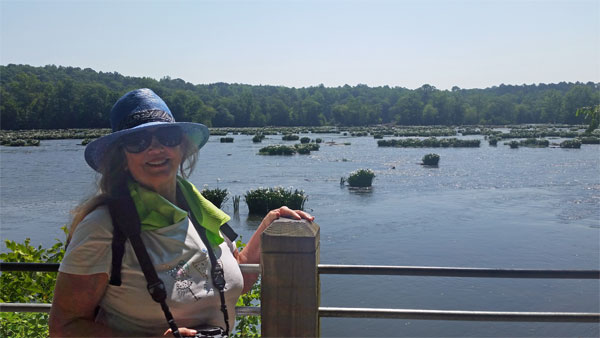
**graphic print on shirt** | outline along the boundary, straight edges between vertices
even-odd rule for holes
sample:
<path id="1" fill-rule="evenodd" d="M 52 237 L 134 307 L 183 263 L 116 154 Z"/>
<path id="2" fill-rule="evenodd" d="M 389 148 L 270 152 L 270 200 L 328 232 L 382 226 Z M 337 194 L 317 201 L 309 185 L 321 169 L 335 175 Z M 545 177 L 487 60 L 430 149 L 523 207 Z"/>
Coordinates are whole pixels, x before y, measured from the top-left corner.
<path id="1" fill-rule="evenodd" d="M 188 272 L 189 266 L 184 261 L 180 261 L 175 267 L 168 271 L 169 275 L 171 275 L 175 280 L 175 286 L 177 289 L 179 296 L 182 297 L 185 295 L 186 291 L 190 292 L 196 301 L 201 298 L 197 296 L 193 292 L 191 287 L 193 283 L 190 276 Z"/>
<path id="2" fill-rule="evenodd" d="M 207 250 L 202 247 L 200 257 L 196 262 L 192 263 L 192 265 L 206 281 L 204 285 L 205 291 L 209 292 L 212 290 L 211 283 L 209 283 L 209 278 L 211 278 L 210 271 L 211 267 L 208 256 Z"/>

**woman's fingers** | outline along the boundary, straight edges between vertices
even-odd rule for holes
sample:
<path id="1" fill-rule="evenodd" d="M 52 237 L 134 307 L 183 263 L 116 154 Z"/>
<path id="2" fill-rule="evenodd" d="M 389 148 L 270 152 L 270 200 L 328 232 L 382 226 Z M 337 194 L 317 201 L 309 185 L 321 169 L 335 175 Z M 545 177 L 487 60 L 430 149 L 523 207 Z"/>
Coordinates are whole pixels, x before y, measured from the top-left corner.
<path id="1" fill-rule="evenodd" d="M 193 329 L 189 329 L 184 327 L 179 327 L 178 330 L 181 336 L 192 336 L 196 335 L 197 331 Z M 171 329 L 167 329 L 163 335 L 163 336 L 172 335 L 172 331 Z"/>
<path id="2" fill-rule="evenodd" d="M 288 206 L 284 206 L 279 209 L 280 211 L 280 216 L 295 219 L 297 220 L 304 219 L 311 221 L 313 221 L 315 217 L 301 210 L 293 210 L 287 207 Z"/>

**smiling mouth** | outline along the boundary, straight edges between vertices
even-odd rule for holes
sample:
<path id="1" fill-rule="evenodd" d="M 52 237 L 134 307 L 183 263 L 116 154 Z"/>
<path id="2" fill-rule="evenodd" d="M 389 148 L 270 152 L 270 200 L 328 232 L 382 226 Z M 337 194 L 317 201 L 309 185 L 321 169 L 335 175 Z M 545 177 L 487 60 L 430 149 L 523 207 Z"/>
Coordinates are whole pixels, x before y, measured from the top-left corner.
<path id="1" fill-rule="evenodd" d="M 171 160 L 167 158 L 168 159 L 154 161 L 150 161 L 146 163 L 148 166 L 153 167 L 160 167 L 165 165 Z"/>

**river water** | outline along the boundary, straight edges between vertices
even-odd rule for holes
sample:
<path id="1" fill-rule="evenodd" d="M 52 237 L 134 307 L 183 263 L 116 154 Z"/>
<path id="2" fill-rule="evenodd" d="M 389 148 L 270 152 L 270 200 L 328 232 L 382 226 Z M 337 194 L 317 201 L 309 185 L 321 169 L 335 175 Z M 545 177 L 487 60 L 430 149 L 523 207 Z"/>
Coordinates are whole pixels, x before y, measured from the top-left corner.
<path id="1" fill-rule="evenodd" d="M 285 143 L 280 136 L 271 136 L 259 144 L 252 144 L 251 136 L 235 135 L 235 143 L 219 143 L 219 136 L 213 136 L 201 151 L 197 168 L 190 180 L 199 187 L 227 188 L 231 195 L 241 195 L 253 188 L 279 186 L 303 189 L 309 198 L 304 207 L 314 215 L 321 228 L 321 264 L 344 264 L 402 265 L 540 269 L 600 269 L 600 149 L 598 145 L 582 145 L 581 149 L 537 148 L 512 149 L 502 144 L 492 148 L 483 140 L 480 148 L 446 148 L 426 149 L 380 148 L 372 137 L 353 137 L 336 134 L 306 135 L 338 143 L 334 145 L 321 144 L 321 151 L 287 157 L 257 155 L 258 149 L 268 144 Z M 501 279 L 385 276 L 349 276 L 321 275 L 321 306 L 498 311 L 573 312 L 600 312 L 600 283 L 596 280 Z M 29 237 L 34 245 L 50 246 L 57 238 L 64 239 L 60 227 L 68 222 L 70 209 L 94 191 L 95 174 L 85 163 L 80 140 L 43 141 L 39 147 L 13 148 L 0 146 L 0 234 L 2 238 L 20 241 Z M 392 336 L 451 337 L 474 336 L 485 337 L 600 336 L 599 324 L 482 322 L 322 318 L 322 336 L 349 337 Z M 339 185 L 340 178 L 359 168 L 370 168 L 376 172 L 372 192 L 356 192 Z M 249 216 L 242 197 L 239 216 L 230 223 L 247 240 L 260 220 Z M 418 165 L 423 155 L 431 152 L 439 153 L 441 160 L 437 169 Z M 233 214 L 231 199 L 222 208 Z"/>

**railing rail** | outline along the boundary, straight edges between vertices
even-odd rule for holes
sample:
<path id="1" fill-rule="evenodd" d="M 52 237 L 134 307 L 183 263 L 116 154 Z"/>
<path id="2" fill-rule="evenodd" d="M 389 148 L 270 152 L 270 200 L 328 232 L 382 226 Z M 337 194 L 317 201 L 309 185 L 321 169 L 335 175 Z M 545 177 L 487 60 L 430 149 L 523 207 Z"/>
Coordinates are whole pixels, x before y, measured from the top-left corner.
<path id="1" fill-rule="evenodd" d="M 519 278 L 542 279 L 600 279 L 600 270 L 499 269 L 454 267 L 347 265 L 319 264 L 319 226 L 313 223 L 283 219 L 274 222 L 262 235 L 261 264 L 240 264 L 242 272 L 253 273 L 260 273 L 262 277 L 261 307 L 236 307 L 236 315 L 262 315 L 261 329 L 263 337 L 304 336 L 320 336 L 320 318 L 329 317 L 360 318 L 384 318 L 430 320 L 476 321 L 547 322 L 563 322 L 600 323 L 600 313 L 574 312 L 516 312 L 482 311 L 365 308 L 320 307 L 320 274 L 382 275 L 446 277 L 471 278 Z M 60 265 L 56 263 L 22 263 L 0 262 L 0 271 L 33 271 L 56 272 Z M 52 304 L 10 303 L 0 303 L 0 312 L 48 312 Z M 303 276 L 301 281 L 292 276 Z"/>
<path id="2" fill-rule="evenodd" d="M 486 311 L 467 311 L 445 310 L 398 309 L 349 308 L 334 307 L 319 307 L 319 317 L 369 318 L 415 319 L 422 320 L 445 320 L 468 321 L 495 321 L 528 322 L 600 322 L 600 313 L 548 312 L 508 312 Z"/>
<path id="3" fill-rule="evenodd" d="M 58 272 L 59 263 L 34 263 L 12 262 L 0 262 L 0 271 L 21 271 L 44 272 Z M 240 264 L 240 268 L 242 272 L 253 273 L 260 273 L 260 264 Z"/>
<path id="4" fill-rule="evenodd" d="M 456 277 L 498 278 L 538 278 L 561 279 L 600 279 L 600 270 L 560 270 L 528 269 L 499 269 L 477 268 L 451 267 L 398 266 L 355 265 L 340 265 L 318 264 L 319 274 L 346 274 L 369 275 L 391 275 L 414 276 Z"/>
<path id="5" fill-rule="evenodd" d="M 498 269 L 480 268 L 446 267 L 406 266 L 355 265 L 344 265 L 318 264 L 318 270 L 319 274 L 345 274 L 368 275 L 386 275 L 421 276 L 479 278 L 529 278 L 533 279 L 537 278 L 544 279 L 600 279 L 600 270 L 571 270 L 525 269 Z M 0 271 L 28 271 L 57 272 L 59 263 L 31 263 L 9 262 L 0 262 Z M 241 272 L 254 273 L 260 273 L 260 264 L 240 264 Z"/>

